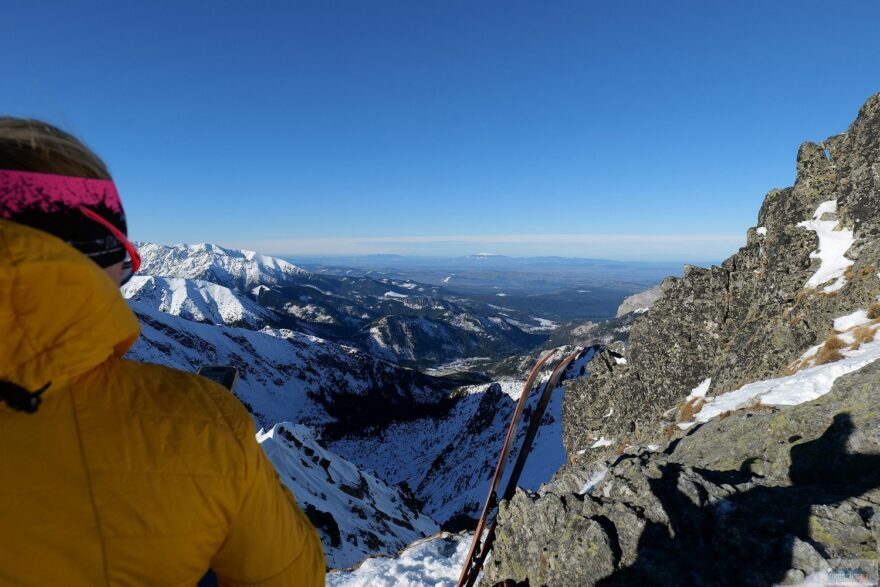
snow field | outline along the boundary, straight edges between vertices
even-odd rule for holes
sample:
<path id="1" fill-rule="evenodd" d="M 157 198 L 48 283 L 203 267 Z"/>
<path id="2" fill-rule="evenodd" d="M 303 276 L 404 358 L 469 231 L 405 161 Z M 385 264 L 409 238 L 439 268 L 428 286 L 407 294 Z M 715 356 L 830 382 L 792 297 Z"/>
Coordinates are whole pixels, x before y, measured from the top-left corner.
<path id="1" fill-rule="evenodd" d="M 457 536 L 443 533 L 439 536 L 418 543 L 404 550 L 395 558 L 380 557 L 367 559 L 363 563 L 353 570 L 328 573 L 327 580 L 327 587 L 455 587 L 472 538 L 472 534 Z"/>

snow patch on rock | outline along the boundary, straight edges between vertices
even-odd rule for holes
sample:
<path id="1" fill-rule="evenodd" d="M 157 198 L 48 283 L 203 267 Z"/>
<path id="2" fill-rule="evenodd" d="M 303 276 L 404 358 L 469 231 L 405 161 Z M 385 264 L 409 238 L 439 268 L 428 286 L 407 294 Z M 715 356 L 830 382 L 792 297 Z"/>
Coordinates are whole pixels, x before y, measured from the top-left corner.
<path id="1" fill-rule="evenodd" d="M 610 446 L 614 443 L 614 440 L 610 440 L 602 436 L 592 444 L 590 448 L 600 448 Z"/>
<path id="2" fill-rule="evenodd" d="M 711 378 L 707 378 L 696 387 L 690 392 L 686 399 L 691 400 L 705 397 L 711 385 Z"/>
<path id="3" fill-rule="evenodd" d="M 842 360 L 803 369 L 789 376 L 771 379 L 748 384 L 734 391 L 707 398 L 695 418 L 695 422 L 705 422 L 725 412 L 743 408 L 755 402 L 770 406 L 796 405 L 819 398 L 829 392 L 837 378 L 860 369 L 880 358 L 880 339 L 860 344 L 855 348 L 841 349 Z M 850 326 L 849 330 L 839 335 L 844 341 L 852 345 L 855 341 L 850 330 L 864 326 L 867 315 L 862 318 L 862 311 L 836 319 L 834 324 Z M 809 352 L 818 352 L 820 344 L 806 352 L 802 360 L 810 360 Z"/>
<path id="4" fill-rule="evenodd" d="M 840 290 L 846 283 L 845 272 L 854 262 L 844 255 L 854 243 L 854 235 L 853 231 L 841 227 L 836 217 L 837 209 L 837 200 L 829 200 L 820 204 L 816 210 L 812 219 L 802 222 L 796 225 L 815 232 L 819 240 L 819 248 L 810 254 L 811 258 L 820 260 L 820 267 L 817 271 L 807 282 L 804 287 L 816 289 L 829 282 L 834 281 L 820 290 L 826 294 Z M 833 215 L 834 219 L 822 219 L 827 215 Z"/>

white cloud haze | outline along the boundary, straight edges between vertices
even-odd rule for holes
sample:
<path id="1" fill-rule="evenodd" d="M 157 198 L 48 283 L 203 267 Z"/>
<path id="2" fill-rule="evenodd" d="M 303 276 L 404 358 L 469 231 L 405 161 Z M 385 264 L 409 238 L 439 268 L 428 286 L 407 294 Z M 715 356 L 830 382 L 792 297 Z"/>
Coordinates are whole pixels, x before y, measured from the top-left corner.
<path id="1" fill-rule="evenodd" d="M 745 237 L 738 235 L 644 235 L 600 234 L 582 235 L 575 234 L 523 235 L 506 235 L 407 236 L 302 238 L 238 241 L 223 242 L 225 246 L 252 250 L 274 255 L 302 256 L 392 254 L 434 256 L 458 256 L 483 252 L 516 256 L 559 256 L 637 261 L 678 260 L 722 260 L 744 245 Z"/>

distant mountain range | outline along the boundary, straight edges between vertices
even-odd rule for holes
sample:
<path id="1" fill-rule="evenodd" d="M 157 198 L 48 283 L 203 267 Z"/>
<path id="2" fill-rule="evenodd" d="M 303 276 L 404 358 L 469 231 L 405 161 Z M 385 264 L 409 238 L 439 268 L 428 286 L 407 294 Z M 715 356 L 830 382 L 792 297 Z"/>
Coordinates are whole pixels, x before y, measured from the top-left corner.
<path id="1" fill-rule="evenodd" d="M 486 295 L 490 304 L 442 286 L 375 275 L 319 274 L 277 258 L 205 244 L 171 246 L 140 244 L 144 269 L 121 290 L 141 322 L 142 334 L 128 357 L 191 371 L 209 363 L 237 366 L 241 376 L 236 392 L 261 430 L 257 438 L 321 534 L 331 567 L 348 567 L 376 553 L 392 554 L 442 527 L 455 530 L 471 525 L 487 489 L 488 477 L 528 368 L 551 334 L 564 333 L 555 352 L 569 350 L 576 334 L 605 331 L 560 324 L 522 309 L 507 307 L 528 302 L 528 297 Z M 561 434 L 562 388 L 555 389 L 521 485 L 534 490 L 550 478 L 566 459 Z M 588 349 L 567 374 L 568 380 L 587 376 L 586 365 L 596 349 Z M 631 318 L 610 327 L 619 339 L 626 336 Z M 503 364 L 496 377 L 476 374 Z M 531 298 L 533 308 L 551 298 Z M 526 407 L 527 416 L 534 408 L 534 396 Z M 587 336 L 577 339 L 589 347 Z"/>
<path id="2" fill-rule="evenodd" d="M 144 259 L 142 273 L 148 276 L 134 278 L 125 288 L 126 296 L 166 312 L 195 321 L 236 326 L 285 328 L 356 347 L 392 362 L 420 368 L 434 367 L 464 358 L 479 357 L 492 360 L 527 351 L 541 343 L 555 324 L 552 320 L 532 315 L 525 310 L 476 300 L 439 286 L 372 275 L 329 275 L 312 272 L 282 260 L 247 251 L 236 251 L 208 244 L 168 246 L 145 243 L 139 245 Z"/>
<path id="3" fill-rule="evenodd" d="M 374 267 L 434 267 L 441 266 L 449 268 L 465 267 L 476 262 L 509 266 L 524 266 L 614 267 L 622 270 L 658 272 L 669 270 L 679 274 L 685 261 L 663 262 L 624 261 L 604 259 L 552 256 L 518 257 L 492 253 L 476 253 L 469 255 L 453 257 L 413 256 L 389 254 L 357 255 L 323 256 L 283 256 L 282 258 L 301 266 L 326 265 L 331 266 Z"/>
<path id="4" fill-rule="evenodd" d="M 291 261 L 315 273 L 335 275 L 372 275 L 401 280 L 409 279 L 428 284 L 449 287 L 459 292 L 486 293 L 495 288 L 512 293 L 549 293 L 564 290 L 593 289 L 614 291 L 621 298 L 651 287 L 670 275 L 681 275 L 684 263 L 647 263 L 559 257 L 512 257 L 487 253 L 459 257 L 413 257 L 393 255 L 378 255 L 335 257 L 290 257 Z"/>

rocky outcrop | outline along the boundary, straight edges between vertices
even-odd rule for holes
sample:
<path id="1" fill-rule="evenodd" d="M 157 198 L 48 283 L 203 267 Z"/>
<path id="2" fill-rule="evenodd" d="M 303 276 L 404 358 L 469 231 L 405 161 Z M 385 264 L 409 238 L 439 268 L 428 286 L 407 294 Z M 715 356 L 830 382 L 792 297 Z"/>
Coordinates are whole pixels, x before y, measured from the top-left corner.
<path id="1" fill-rule="evenodd" d="M 880 371 L 878 362 L 838 380 L 832 392 L 815 401 L 789 408 L 737 414 L 710 422 L 670 444 L 663 452 L 640 451 L 624 455 L 580 491 L 570 489 L 585 482 L 568 477 L 546 487 L 541 495 L 519 491 L 510 503 L 502 504 L 494 555 L 482 584 L 491 585 L 508 578 L 531 585 L 771 585 L 802 580 L 806 575 L 828 568 L 828 559 L 864 560 L 868 570 L 877 562 L 880 537 Z"/>
<path id="2" fill-rule="evenodd" d="M 627 297 L 617 309 L 616 316 L 618 318 L 630 312 L 644 312 L 651 308 L 655 302 L 661 298 L 663 294 L 662 287 L 659 285 L 654 287 Z"/>
<path id="3" fill-rule="evenodd" d="M 803 143 L 798 152 L 795 186 L 769 192 L 743 248 L 716 268 L 686 267 L 682 279 L 669 278 L 661 284 L 662 297 L 633 323 L 626 350 L 608 347 L 589 364 L 591 377 L 566 384 L 562 426 L 569 463 L 538 493 L 520 492 L 500 509 L 495 551 L 482 583 L 489 585 L 508 579 L 531 585 L 768 585 L 795 582 L 839 559 L 867 559 L 867 570 L 876 574 L 880 531 L 880 360 L 837 380 L 831 392 L 814 401 L 779 409 L 759 405 L 721 416 L 683 432 L 673 424 L 684 415 L 688 395 L 698 390 L 713 397 L 796 369 L 808 351 L 835 337 L 834 320 L 863 308 L 880 317 L 878 263 L 880 256 L 880 94 L 870 97 L 847 132 L 818 143 Z"/>
<path id="4" fill-rule="evenodd" d="M 684 278 L 669 278 L 660 285 L 662 296 L 631 328 L 625 363 L 606 361 L 608 368 L 597 367 L 592 378 L 567 384 L 564 411 L 565 444 L 570 460 L 577 460 L 598 438 L 615 439 L 615 447 L 658 438 L 672 412 L 696 386 L 711 378 L 709 395 L 735 390 L 746 383 L 777 376 L 806 349 L 825 340 L 831 332 L 833 318 L 867 307 L 880 294 L 877 261 L 880 256 L 880 123 L 880 93 L 869 99 L 848 131 L 819 143 L 803 143 L 797 153 L 797 175 L 794 187 L 769 191 L 758 216 L 758 227 L 748 230 L 746 245 L 716 268 L 685 267 Z M 843 274 L 820 283 L 833 261 L 816 255 L 821 246 L 815 227 L 821 222 L 838 236 L 852 230 L 852 243 L 845 255 L 852 262 Z"/>

